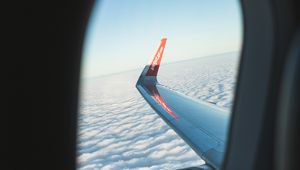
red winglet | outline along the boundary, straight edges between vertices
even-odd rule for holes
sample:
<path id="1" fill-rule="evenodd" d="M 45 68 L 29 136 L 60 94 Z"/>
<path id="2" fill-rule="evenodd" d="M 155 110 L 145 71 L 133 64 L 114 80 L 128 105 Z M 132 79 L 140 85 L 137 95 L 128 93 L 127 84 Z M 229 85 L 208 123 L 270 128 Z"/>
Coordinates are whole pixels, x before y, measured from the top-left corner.
<path id="1" fill-rule="evenodd" d="M 161 41 L 161 43 L 154 57 L 148 70 L 146 74 L 146 76 L 157 76 L 158 71 L 160 64 L 162 58 L 166 43 L 167 39 L 166 38 L 162 38 Z"/>

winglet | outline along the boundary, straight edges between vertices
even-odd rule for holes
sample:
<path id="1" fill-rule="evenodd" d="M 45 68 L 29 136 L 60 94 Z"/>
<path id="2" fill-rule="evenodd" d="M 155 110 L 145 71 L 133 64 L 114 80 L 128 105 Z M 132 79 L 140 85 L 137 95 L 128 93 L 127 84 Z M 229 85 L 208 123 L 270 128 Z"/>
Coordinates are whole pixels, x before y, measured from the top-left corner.
<path id="1" fill-rule="evenodd" d="M 149 67 L 148 68 L 147 72 L 146 72 L 145 76 L 157 76 L 158 71 L 160 64 L 162 58 L 166 43 L 167 39 L 168 38 L 162 38 L 161 41 L 160 45 Z"/>

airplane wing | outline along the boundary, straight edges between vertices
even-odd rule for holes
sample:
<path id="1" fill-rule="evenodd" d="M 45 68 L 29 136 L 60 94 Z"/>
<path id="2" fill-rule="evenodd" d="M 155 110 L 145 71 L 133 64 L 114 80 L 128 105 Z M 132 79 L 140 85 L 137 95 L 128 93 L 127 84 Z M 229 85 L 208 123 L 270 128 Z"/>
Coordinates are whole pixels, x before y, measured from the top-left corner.
<path id="1" fill-rule="evenodd" d="M 173 128 L 178 135 L 188 144 L 189 144 L 194 151 L 209 165 L 216 169 L 220 169 L 224 155 L 226 138 L 227 136 L 227 129 L 229 121 L 229 113 L 209 103 L 200 102 L 177 92 L 171 90 L 167 87 L 158 83 L 157 78 L 158 71 L 165 47 L 167 39 L 163 38 L 159 47 L 150 65 L 146 65 L 136 84 L 137 89 L 149 104 L 169 126 Z"/>

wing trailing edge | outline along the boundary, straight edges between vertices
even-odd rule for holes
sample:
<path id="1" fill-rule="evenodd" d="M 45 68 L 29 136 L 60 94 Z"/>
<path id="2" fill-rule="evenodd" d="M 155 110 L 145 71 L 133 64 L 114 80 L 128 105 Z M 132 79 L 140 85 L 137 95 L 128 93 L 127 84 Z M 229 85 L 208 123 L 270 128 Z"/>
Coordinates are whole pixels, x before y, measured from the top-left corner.
<path id="1" fill-rule="evenodd" d="M 174 129 L 177 134 L 204 160 L 205 160 L 207 164 L 216 169 L 221 168 L 224 156 L 228 125 L 229 121 L 229 114 L 228 112 L 208 103 L 197 101 L 191 98 L 171 90 L 165 86 L 158 83 L 156 78 L 165 47 L 167 38 L 163 38 L 157 51 L 150 65 L 146 65 L 136 84 L 137 89 L 148 103 L 167 124 Z"/>

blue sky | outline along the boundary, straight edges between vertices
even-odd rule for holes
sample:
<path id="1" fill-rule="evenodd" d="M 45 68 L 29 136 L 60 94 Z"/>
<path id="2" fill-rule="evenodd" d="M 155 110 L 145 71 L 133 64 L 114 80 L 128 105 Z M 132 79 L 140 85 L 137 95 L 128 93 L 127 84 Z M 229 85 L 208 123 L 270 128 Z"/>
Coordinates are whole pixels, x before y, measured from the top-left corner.
<path id="1" fill-rule="evenodd" d="M 144 67 L 154 55 L 162 37 L 167 37 L 167 42 L 162 63 L 184 60 L 192 58 L 208 56 L 215 54 L 239 50 L 241 45 L 242 31 L 242 26 L 240 6 L 239 1 L 235 0 L 103 0 L 96 3 L 92 13 L 86 35 L 84 47 L 82 77 L 92 77 L 114 73 L 132 69 Z"/>

